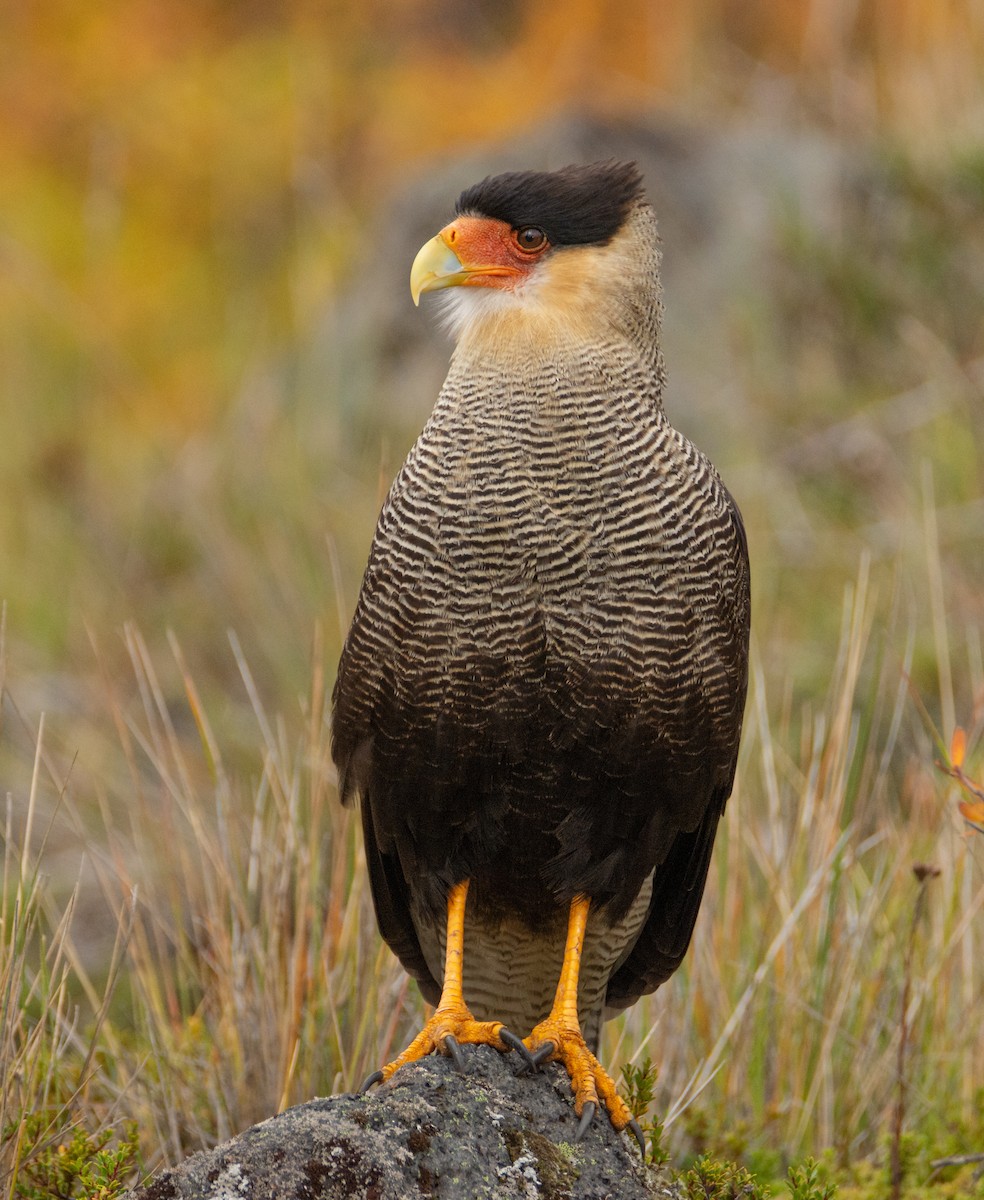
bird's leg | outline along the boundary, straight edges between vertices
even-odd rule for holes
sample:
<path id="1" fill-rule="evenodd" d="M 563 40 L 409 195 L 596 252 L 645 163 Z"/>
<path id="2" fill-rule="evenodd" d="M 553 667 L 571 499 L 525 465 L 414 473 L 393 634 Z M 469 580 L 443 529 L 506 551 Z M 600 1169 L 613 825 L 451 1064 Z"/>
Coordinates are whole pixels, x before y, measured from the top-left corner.
<path id="1" fill-rule="evenodd" d="M 493 1021 L 483 1022 L 474 1020 L 463 998 L 463 953 L 465 908 L 469 882 L 465 880 L 453 886 L 448 896 L 445 965 L 442 993 L 438 1006 L 421 1031 L 400 1055 L 368 1078 L 363 1086 L 363 1091 L 374 1083 L 388 1080 L 402 1065 L 422 1058 L 436 1050 L 450 1054 L 460 1070 L 464 1067 L 459 1048 L 460 1044 L 488 1044 L 501 1051 L 517 1049 L 528 1058 L 525 1047 L 518 1037 L 506 1030 L 502 1022 Z"/>
<path id="2" fill-rule="evenodd" d="M 582 1117 L 575 1141 L 581 1137 L 594 1116 L 599 1100 L 604 1103 L 613 1126 L 620 1131 L 628 1127 L 645 1150 L 641 1132 L 628 1107 L 617 1092 L 615 1084 L 588 1047 L 581 1032 L 578 1014 L 578 986 L 581 958 L 590 903 L 589 897 L 579 896 L 571 902 L 565 951 L 558 985 L 550 1014 L 534 1028 L 525 1043 L 536 1065 L 546 1061 L 561 1061 L 570 1077 L 575 1099 L 575 1112 Z"/>

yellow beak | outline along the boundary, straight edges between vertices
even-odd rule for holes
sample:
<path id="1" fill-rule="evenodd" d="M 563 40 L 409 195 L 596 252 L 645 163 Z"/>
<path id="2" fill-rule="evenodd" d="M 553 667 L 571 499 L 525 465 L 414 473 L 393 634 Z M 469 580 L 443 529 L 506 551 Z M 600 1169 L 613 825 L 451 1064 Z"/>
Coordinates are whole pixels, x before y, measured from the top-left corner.
<path id="1" fill-rule="evenodd" d="M 422 292 L 436 290 L 462 284 L 470 272 L 465 269 L 457 255 L 449 247 L 440 233 L 427 242 L 418 252 L 412 265 L 410 276 L 411 295 L 415 306 L 419 305 L 419 297 Z"/>

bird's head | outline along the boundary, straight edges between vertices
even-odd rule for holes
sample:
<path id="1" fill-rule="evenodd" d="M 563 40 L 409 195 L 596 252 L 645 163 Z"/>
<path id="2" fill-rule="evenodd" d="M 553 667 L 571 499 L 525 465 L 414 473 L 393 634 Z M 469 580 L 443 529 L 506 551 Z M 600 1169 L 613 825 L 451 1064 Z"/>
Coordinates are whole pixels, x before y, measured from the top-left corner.
<path id="1" fill-rule="evenodd" d="M 655 338 L 660 311 L 658 239 L 654 215 L 645 200 L 641 176 L 635 164 L 613 161 L 568 167 L 555 172 L 517 172 L 490 177 L 464 191 L 456 204 L 456 217 L 418 251 L 411 270 L 411 292 L 415 305 L 423 292 L 442 290 L 447 323 L 459 340 L 509 339 L 523 333 L 536 338 L 620 336 Z"/>

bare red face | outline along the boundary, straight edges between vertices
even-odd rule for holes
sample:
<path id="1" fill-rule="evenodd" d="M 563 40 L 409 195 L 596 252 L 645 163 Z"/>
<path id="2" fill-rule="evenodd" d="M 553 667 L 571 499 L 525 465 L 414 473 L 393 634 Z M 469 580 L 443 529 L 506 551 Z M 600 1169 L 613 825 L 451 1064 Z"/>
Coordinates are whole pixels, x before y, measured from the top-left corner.
<path id="1" fill-rule="evenodd" d="M 411 274 L 411 290 L 416 304 L 422 292 L 454 286 L 481 286 L 510 290 L 528 277 L 538 261 L 551 246 L 543 231 L 535 226 L 512 227 L 506 222 L 486 217 L 462 216 L 455 219 L 421 249 L 414 262 Z"/>

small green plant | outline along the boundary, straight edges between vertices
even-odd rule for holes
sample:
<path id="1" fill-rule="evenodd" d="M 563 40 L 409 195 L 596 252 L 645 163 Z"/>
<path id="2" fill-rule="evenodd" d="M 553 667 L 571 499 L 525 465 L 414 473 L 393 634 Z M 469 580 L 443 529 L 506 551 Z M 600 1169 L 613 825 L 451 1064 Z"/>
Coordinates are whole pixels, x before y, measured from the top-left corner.
<path id="1" fill-rule="evenodd" d="M 911 1195 L 914 1187 L 919 1185 L 928 1175 L 930 1154 L 927 1138 L 920 1133 L 913 1131 L 900 1130 L 896 1119 L 892 1124 L 885 1139 L 885 1155 L 884 1174 L 886 1193 L 890 1200 L 899 1200 L 906 1194 Z"/>
<path id="2" fill-rule="evenodd" d="M 801 1163 L 792 1165 L 789 1169 L 787 1178 L 790 1200 L 833 1200 L 837 1191 L 836 1184 L 831 1181 L 824 1166 L 814 1158 L 809 1157 Z"/>
<path id="3" fill-rule="evenodd" d="M 121 1136 L 106 1128 L 94 1134 L 79 1125 L 74 1128 L 68 1141 L 57 1143 L 51 1137 L 52 1115 L 42 1112 L 26 1116 L 21 1131 L 21 1163 L 10 1195 L 18 1200 L 71 1200 L 77 1196 L 89 1200 L 113 1200 L 126 1190 L 139 1164 L 138 1132 L 136 1122 L 126 1123 Z M 4 1137 L 12 1136 L 16 1129 L 12 1126 L 4 1131 Z"/>
<path id="4" fill-rule="evenodd" d="M 745 1168 L 731 1162 L 713 1159 L 703 1154 L 681 1178 L 687 1200 L 766 1200 L 770 1194 L 768 1188 L 763 1187 Z"/>
<path id="5" fill-rule="evenodd" d="M 665 1163 L 669 1156 L 663 1144 L 664 1128 L 662 1120 L 648 1115 L 653 1102 L 658 1074 L 658 1068 L 647 1054 L 641 1064 L 625 1063 L 622 1068 L 623 1089 L 626 1102 L 640 1125 L 648 1146 L 646 1156 L 647 1161 L 657 1166 Z"/>

